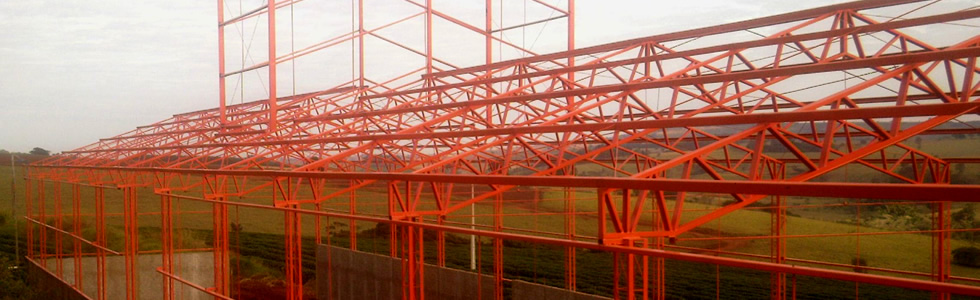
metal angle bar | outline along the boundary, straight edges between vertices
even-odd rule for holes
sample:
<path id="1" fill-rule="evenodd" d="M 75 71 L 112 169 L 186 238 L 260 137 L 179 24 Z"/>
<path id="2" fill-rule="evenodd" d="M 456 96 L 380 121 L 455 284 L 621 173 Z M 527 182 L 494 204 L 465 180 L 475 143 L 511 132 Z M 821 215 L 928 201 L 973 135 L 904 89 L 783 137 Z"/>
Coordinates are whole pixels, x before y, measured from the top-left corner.
<path id="1" fill-rule="evenodd" d="M 75 239 L 97 248 L 111 253 L 117 255 L 122 255 L 121 253 L 117 252 L 105 247 L 96 244 L 82 237 L 47 224 L 34 219 L 24 215 L 24 219 L 58 232 L 69 236 Z"/>
<path id="2" fill-rule="evenodd" d="M 269 66 L 269 62 L 264 62 L 249 67 L 234 71 L 226 73 L 219 75 L 222 77 L 227 77 L 232 76 L 246 72 Z"/>
<path id="3" fill-rule="evenodd" d="M 568 16 L 566 15 L 561 15 L 553 17 L 552 17 L 526 23 L 497 29 L 490 31 L 490 33 L 495 33 L 519 28 L 528 26 L 542 23 L 560 19 L 565 18 Z"/>
<path id="4" fill-rule="evenodd" d="M 267 6 L 263 5 L 261 7 L 245 12 L 241 15 L 221 23 L 219 23 L 219 26 L 223 27 L 239 21 L 257 16 L 261 13 L 267 10 Z M 288 1 L 276 3 L 276 9 L 295 4 L 304 0 L 291 0 L 293 1 Z M 274 0 L 267 0 L 270 1 L 276 1 Z"/>

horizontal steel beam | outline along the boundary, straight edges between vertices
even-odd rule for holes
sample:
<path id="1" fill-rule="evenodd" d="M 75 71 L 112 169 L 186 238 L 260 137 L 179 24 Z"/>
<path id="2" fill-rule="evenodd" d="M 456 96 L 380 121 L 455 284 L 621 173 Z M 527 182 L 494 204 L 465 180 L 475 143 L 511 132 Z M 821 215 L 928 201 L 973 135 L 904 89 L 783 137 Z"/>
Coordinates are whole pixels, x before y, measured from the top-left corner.
<path id="1" fill-rule="evenodd" d="M 361 112 L 342 115 L 328 115 L 309 118 L 311 120 L 332 120 L 380 115 L 442 110 L 461 107 L 470 107 L 548 99 L 556 99 L 588 95 L 607 94 L 619 92 L 724 82 L 755 79 L 763 79 L 781 76 L 812 74 L 891 65 L 912 64 L 980 56 L 980 47 L 973 46 L 965 48 L 930 51 L 924 51 L 877 57 L 838 61 L 815 64 L 811 63 L 718 74 L 710 74 L 691 77 L 664 79 L 647 82 L 617 84 L 567 90 L 490 98 L 486 99 L 435 104 L 418 107 L 413 107 Z"/>
<path id="2" fill-rule="evenodd" d="M 681 191 L 732 194 L 797 196 L 935 201 L 980 202 L 980 185 L 912 184 L 846 183 L 771 181 L 699 180 L 693 179 L 584 177 L 501 175 L 428 174 L 367 172 L 313 172 L 291 171 L 241 170 L 220 170 L 79 166 L 56 167 L 52 166 L 36 166 L 43 168 L 89 169 L 102 170 L 207 175 L 245 176 L 253 177 L 282 178 L 286 177 L 340 180 L 368 180 L 430 182 L 518 186 L 542 186 L 642 190 Z"/>
<path id="3" fill-rule="evenodd" d="M 614 49 L 620 49 L 632 45 L 653 42 L 661 43 L 670 41 L 681 40 L 775 25 L 813 18 L 843 10 L 862 10 L 925 1 L 923 0 L 869 0 L 865 1 L 856 1 L 816 8 L 760 18 L 713 26 L 646 37 L 582 48 L 570 51 L 541 55 L 520 59 L 509 60 L 490 64 L 434 73 L 430 75 L 437 78 L 474 72 L 480 72 L 507 66 L 526 64 L 531 64 L 543 61 L 556 60 L 608 51 Z"/>
<path id="4" fill-rule="evenodd" d="M 968 10 L 957 12 L 889 22 L 817 32 L 768 38 L 751 41 L 733 43 L 641 57 L 621 60 L 587 64 L 582 64 L 572 67 L 559 68 L 512 75 L 494 77 L 409 90 L 362 96 L 361 99 L 370 99 L 401 96 L 432 91 L 442 91 L 454 88 L 466 87 L 490 84 L 499 82 L 512 81 L 535 77 L 562 74 L 573 72 L 595 70 L 687 57 L 743 49 L 776 45 L 807 41 L 847 35 L 852 35 L 939 23 L 976 18 L 980 17 L 980 10 Z"/>
<path id="5" fill-rule="evenodd" d="M 123 151 L 140 151 L 161 149 L 210 148 L 237 146 L 252 146 L 335 143 L 361 141 L 380 141 L 445 138 L 452 137 L 470 137 L 494 135 L 510 135 L 542 133 L 617 131 L 640 129 L 708 126 L 833 120 L 905 117 L 961 114 L 965 111 L 977 110 L 980 106 L 980 102 L 969 102 L 967 103 L 952 103 L 846 109 L 772 113 L 712 116 L 670 119 L 665 119 L 599 123 L 511 127 L 490 129 L 394 134 L 357 135 L 323 138 L 310 138 L 286 140 L 232 143 L 213 143 L 198 145 L 180 145 L 153 147 L 138 147 L 67 151 L 63 153 L 89 153 Z"/>

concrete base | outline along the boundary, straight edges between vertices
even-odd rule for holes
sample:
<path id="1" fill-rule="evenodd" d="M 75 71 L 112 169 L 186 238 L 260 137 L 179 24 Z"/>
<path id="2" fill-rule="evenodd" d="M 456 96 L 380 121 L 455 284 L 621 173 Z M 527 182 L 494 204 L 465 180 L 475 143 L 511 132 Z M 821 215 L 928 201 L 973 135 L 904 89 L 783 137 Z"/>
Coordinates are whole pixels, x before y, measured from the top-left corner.
<path id="1" fill-rule="evenodd" d="M 400 259 L 320 244 L 317 248 L 316 282 L 317 282 L 317 299 L 334 299 L 338 300 L 353 299 L 379 300 L 384 299 L 400 299 L 402 295 L 402 263 Z M 439 267 L 427 264 L 424 269 L 424 296 L 429 299 L 457 299 L 461 300 L 476 299 L 494 299 L 494 280 L 492 276 L 478 274 L 460 270 Z M 561 299 L 570 300 L 598 300 L 606 298 L 543 285 L 519 281 L 510 282 L 511 298 L 523 300 Z"/>
<path id="2" fill-rule="evenodd" d="M 198 252 L 196 253 L 183 253 L 174 255 L 175 266 L 180 266 L 175 274 L 180 277 L 205 287 L 213 285 L 213 254 L 208 252 Z M 139 298 L 145 300 L 162 299 L 163 275 L 157 272 L 156 268 L 160 266 L 162 261 L 162 255 L 156 254 L 139 255 L 138 262 L 139 271 L 137 275 Z M 108 256 L 105 263 L 106 277 L 106 293 L 107 299 L 126 299 L 125 280 L 125 258 L 121 256 Z M 97 285 L 97 266 L 95 257 L 83 257 L 81 261 L 82 269 L 82 290 L 89 298 L 96 298 L 98 294 Z M 81 298 L 54 296 L 71 293 L 77 294 L 77 291 L 66 285 L 55 277 L 45 278 L 40 273 L 47 273 L 38 269 L 33 273 L 38 273 L 37 279 L 40 287 L 52 291 L 53 296 L 43 299 L 83 299 Z M 61 277 L 70 285 L 75 285 L 75 267 L 73 258 L 62 258 L 63 274 L 57 274 L 56 267 L 57 259 L 48 259 L 41 262 L 47 271 Z M 205 293 L 184 285 L 179 282 L 175 282 L 176 296 L 180 299 L 214 299 Z"/>
<path id="3" fill-rule="evenodd" d="M 31 263 L 26 263 L 28 277 L 27 279 L 30 286 L 35 288 L 36 292 L 36 299 L 57 300 L 81 300 L 90 299 L 70 286 L 65 284 L 56 277 L 38 265 Z"/>
<path id="4" fill-rule="evenodd" d="M 609 299 L 604 297 L 583 293 L 568 290 L 555 287 L 515 280 L 511 284 L 514 300 L 543 300 L 547 299 L 566 300 L 600 300 Z"/>

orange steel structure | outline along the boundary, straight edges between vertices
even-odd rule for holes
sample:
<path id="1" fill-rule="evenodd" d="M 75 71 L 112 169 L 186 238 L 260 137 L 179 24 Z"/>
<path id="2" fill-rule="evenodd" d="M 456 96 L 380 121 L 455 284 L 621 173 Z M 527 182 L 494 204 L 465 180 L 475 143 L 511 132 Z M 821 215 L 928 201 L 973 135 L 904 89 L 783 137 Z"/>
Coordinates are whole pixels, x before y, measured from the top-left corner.
<path id="1" fill-rule="evenodd" d="M 127 299 L 138 298 L 140 280 L 154 280 L 139 274 L 139 253 L 159 253 L 164 299 L 180 298 L 176 290 L 190 287 L 225 300 L 234 294 L 232 228 L 239 209 L 277 215 L 283 238 L 285 296 L 288 300 L 303 298 L 303 237 L 313 237 L 318 244 L 331 242 L 330 220 L 345 220 L 347 248 L 358 249 L 358 225 L 391 224 L 389 255 L 403 260 L 403 298 L 424 299 L 422 264 L 446 265 L 446 234 L 473 235 L 492 241 L 492 270 L 496 299 L 505 297 L 505 239 L 563 248 L 564 289 L 577 290 L 583 249 L 612 255 L 610 296 L 619 299 L 663 299 L 671 292 L 665 275 L 669 261 L 687 261 L 748 270 L 769 273 L 771 298 L 795 298 L 797 277 L 816 277 L 853 282 L 856 297 L 861 283 L 924 290 L 943 300 L 954 295 L 980 296 L 980 278 L 951 272 L 952 232 L 973 232 L 976 228 L 953 228 L 951 216 L 955 203 L 980 201 L 980 184 L 950 184 L 953 166 L 978 163 L 975 157 L 947 157 L 910 142 L 915 138 L 978 134 L 976 127 L 950 125 L 975 122 L 980 104 L 980 36 L 974 27 L 955 27 L 961 35 L 945 44 L 933 45 L 908 34 L 942 24 L 980 20 L 980 8 L 883 19 L 872 13 L 883 10 L 913 12 L 931 4 L 913 0 L 874 0 L 845 3 L 727 24 L 578 48 L 574 42 L 574 1 L 530 0 L 544 13 L 506 27 L 502 2 L 487 0 L 477 14 L 444 12 L 437 2 L 408 0 L 404 17 L 380 13 L 373 25 L 371 7 L 360 0 L 351 4 L 352 31 L 284 53 L 276 35 L 283 11 L 308 1 L 273 1 L 233 17 L 223 0 L 218 0 L 220 107 L 185 113 L 30 165 L 26 183 L 28 192 L 28 259 L 80 290 L 89 279 L 98 282 L 94 298 L 107 298 L 106 256 L 124 256 Z M 787 242 L 840 236 L 857 240 L 856 258 L 875 250 L 861 250 L 861 238 L 896 235 L 927 241 L 929 252 L 907 260 L 925 259 L 928 270 L 853 264 L 825 258 L 799 257 Z M 351 79 L 321 91 L 282 96 L 283 64 L 320 51 L 351 48 Z M 849 205 L 858 209 L 856 232 L 801 233 L 789 230 L 788 210 Z M 243 22 L 264 23 L 268 37 L 267 61 L 228 70 L 225 30 Z M 861 231 L 861 208 L 884 204 L 930 209 L 931 229 Z M 557 52 L 543 55 L 505 37 L 505 32 L 560 23 Z M 479 62 L 466 68 L 437 55 L 443 28 L 453 28 L 483 42 L 483 49 L 465 53 L 441 52 Z M 268 99 L 231 105 L 228 80 L 251 73 L 266 74 Z M 197 283 L 180 276 L 177 252 L 213 251 L 213 282 Z M 760 235 L 728 235 L 721 232 L 750 210 L 770 212 Z M 694 242 L 720 243 L 732 240 L 762 241 L 768 245 L 764 253 L 684 244 Z M 206 246 L 187 246 L 180 235 L 192 218 L 212 233 Z M 414 60 L 371 55 L 372 42 L 396 47 Z M 74 270 L 96 268 L 97 278 L 67 277 L 63 261 L 73 257 Z M 111 246 L 108 226 L 122 228 L 122 248 Z M 157 231 L 159 245 L 146 246 L 140 228 Z M 401 42 L 401 25 L 418 34 L 422 42 Z M 413 65 L 400 71 L 370 69 L 376 64 Z M 82 257 L 96 257 L 96 266 L 82 266 Z M 791 199 L 819 198 L 816 204 L 801 204 Z M 426 245 L 436 245 L 435 257 L 426 254 Z M 723 293 L 721 285 L 702 287 Z"/>

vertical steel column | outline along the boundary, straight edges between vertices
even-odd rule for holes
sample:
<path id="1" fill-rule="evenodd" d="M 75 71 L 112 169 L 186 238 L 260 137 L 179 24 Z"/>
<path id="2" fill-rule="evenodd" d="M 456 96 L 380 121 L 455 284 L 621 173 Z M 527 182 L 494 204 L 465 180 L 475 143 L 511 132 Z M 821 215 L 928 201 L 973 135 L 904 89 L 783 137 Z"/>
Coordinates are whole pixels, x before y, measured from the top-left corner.
<path id="1" fill-rule="evenodd" d="M 357 250 L 357 224 L 355 220 L 349 218 L 350 250 Z M 355 215 L 357 211 L 356 202 L 357 204 L 356 189 L 352 187 L 356 184 L 354 180 L 349 180 L 351 187 L 349 197 L 349 207 L 351 215 Z"/>
<path id="2" fill-rule="evenodd" d="M 296 213 L 289 211 L 284 211 L 284 254 L 285 264 L 284 268 L 285 274 L 286 298 L 292 300 L 302 296 L 295 294 L 295 290 L 293 286 L 294 282 L 295 272 L 294 260 L 295 260 L 293 247 L 295 246 L 293 242 L 294 225 L 293 218 Z M 286 207 L 292 208 L 292 205 Z"/>
<path id="3" fill-rule="evenodd" d="M 934 280 L 940 282 L 945 282 L 949 281 L 950 276 L 951 226 L 951 206 L 950 202 L 945 201 L 941 202 L 937 202 L 933 204 L 933 221 L 935 233 L 933 239 L 934 246 L 933 263 Z M 950 293 L 937 293 L 933 293 L 933 299 L 947 300 L 952 298 Z"/>
<path id="4" fill-rule="evenodd" d="M 625 276 L 620 276 L 626 285 L 623 288 L 626 295 L 625 299 L 634 300 L 639 292 L 643 299 L 647 299 L 648 295 L 648 270 L 649 262 L 647 258 L 643 257 L 638 260 L 635 254 L 615 254 L 624 258 L 615 261 L 624 264 Z M 631 216 L 631 190 L 623 189 L 621 192 L 621 207 L 618 213 L 620 217 L 620 228 L 619 232 L 627 233 L 632 231 L 633 218 Z M 632 237 L 624 240 L 620 243 L 627 247 L 647 247 L 646 241 Z M 637 291 L 637 281 L 638 266 L 640 269 L 641 285 Z M 614 272 L 619 272 L 620 268 L 614 266 Z M 615 290 L 614 295 L 619 297 L 619 290 Z"/>
<path id="5" fill-rule="evenodd" d="M 214 285 L 216 293 L 226 296 L 230 294 L 229 253 L 229 244 L 228 209 L 226 204 L 215 203 L 213 206 L 213 217 L 214 277 Z M 228 200 L 224 194 L 214 195 L 214 200 L 220 202 L 224 202 Z M 215 179 L 216 184 L 220 184 L 219 179 Z M 223 191 L 219 188 L 219 192 Z"/>
<path id="6" fill-rule="evenodd" d="M 631 201 L 633 196 L 630 189 L 621 189 L 619 209 L 615 209 L 614 190 L 606 188 L 597 189 L 599 242 L 603 244 L 609 244 L 632 248 L 637 247 L 646 248 L 650 246 L 649 241 L 634 235 L 641 217 L 642 207 L 650 193 L 646 191 L 639 193 L 637 201 Z M 648 299 L 650 286 L 649 258 L 645 256 L 638 258 L 633 253 L 613 253 L 613 299 L 636 299 L 638 294 L 642 299 Z M 616 234 L 615 239 L 606 239 L 607 217 L 612 223 Z M 659 263 L 657 272 L 662 272 L 662 267 Z M 637 286 L 638 272 L 640 287 Z M 658 280 L 663 277 L 657 273 Z M 655 219 L 659 219 L 655 213 Z"/>
<path id="7" fill-rule="evenodd" d="M 575 50 L 575 0 L 568 0 L 567 7 L 567 37 L 566 35 L 567 43 L 567 50 L 570 51 Z M 567 64 L 569 68 L 576 66 L 575 65 L 575 56 L 571 55 L 567 58 Z M 569 72 L 567 76 L 568 76 L 570 82 L 575 82 L 575 76 L 574 72 Z"/>
<path id="8" fill-rule="evenodd" d="M 219 106 L 220 122 L 223 126 L 227 123 L 226 108 L 226 87 L 225 64 L 225 49 L 224 26 L 225 28 L 224 19 L 224 0 L 217 0 L 218 35 L 218 44 L 219 90 Z"/>
<path id="9" fill-rule="evenodd" d="M 575 203 L 576 199 L 574 189 L 567 187 L 563 187 L 565 203 L 565 225 L 566 239 L 571 240 L 575 240 L 576 230 L 576 224 L 575 219 L 576 210 Z M 577 277 L 576 273 L 577 265 L 576 248 L 572 247 L 565 247 L 566 273 L 565 271 L 566 288 L 575 292 L 577 286 L 576 277 Z"/>
<path id="10" fill-rule="evenodd" d="M 417 228 L 410 226 L 402 226 L 399 230 L 402 236 L 400 243 L 402 247 L 401 259 L 402 265 L 402 299 L 417 300 L 424 299 L 424 252 L 422 236 L 423 232 L 421 228 Z M 413 218 L 412 221 L 419 221 Z"/>
<path id="11" fill-rule="evenodd" d="M 303 215 L 299 213 L 295 213 L 294 224 L 294 246 L 295 266 L 296 270 L 295 279 L 293 285 L 299 297 L 295 299 L 303 299 L 303 277 L 302 270 L 303 272 L 302 239 L 302 224 L 301 217 Z"/>
<path id="12" fill-rule="evenodd" d="M 292 209 L 284 212 L 284 247 L 286 259 L 285 272 L 286 298 L 291 300 L 302 299 L 303 295 L 302 262 L 302 242 L 300 213 L 296 212 L 300 208 L 298 204 L 291 204 L 288 202 L 293 201 L 293 179 L 288 177 L 284 179 L 287 183 L 285 189 L 280 185 L 280 191 L 283 196 L 283 200 L 286 208 Z"/>
<path id="13" fill-rule="evenodd" d="M 123 208 L 123 213 L 125 226 L 125 253 L 124 251 L 126 276 L 125 280 L 126 288 L 126 299 L 138 299 L 139 295 L 138 242 L 138 231 L 137 188 L 132 185 L 122 186 L 124 195 Z"/>
<path id="14" fill-rule="evenodd" d="M 494 291 L 495 299 L 499 300 L 503 299 L 503 283 L 504 279 L 503 256 L 503 240 L 498 237 L 493 239 L 494 263 L 493 261 L 495 287 Z M 495 232 L 501 232 L 503 229 L 503 199 L 502 194 L 498 194 L 495 196 L 494 207 L 494 218 L 493 224 Z"/>
<path id="15" fill-rule="evenodd" d="M 485 72 L 487 79 L 492 79 L 493 75 L 493 69 L 490 65 L 493 61 L 492 55 L 493 29 L 493 12 L 492 5 L 493 0 L 486 0 L 485 5 L 485 31 L 484 35 L 485 41 L 485 61 L 487 65 Z M 482 279 L 482 268 L 481 263 L 477 261 L 482 257 L 482 252 L 479 248 L 481 242 L 477 240 L 477 236 L 471 234 L 470 239 L 470 264 L 471 270 L 477 271 L 477 292 L 481 298 L 483 294 Z M 475 228 L 476 202 L 470 205 L 470 213 L 471 229 Z M 489 99 L 494 97 L 494 90 L 492 87 L 493 83 L 487 83 L 485 98 Z M 497 259 L 497 255 L 496 251 L 498 238 L 493 240 L 494 250 L 494 270 L 496 275 Z M 475 185 L 470 184 L 470 199 L 475 198 Z M 493 221 L 496 230 L 497 220 L 495 217 Z M 496 211 L 497 204 L 495 202 L 494 209 Z"/>
<path id="16" fill-rule="evenodd" d="M 485 0 L 485 30 L 484 34 L 485 42 L 485 59 L 486 69 L 485 74 L 487 74 L 488 79 L 492 77 L 492 69 L 489 65 L 493 62 L 492 55 L 492 35 L 493 31 L 492 24 L 492 4 L 493 0 Z M 491 89 L 487 89 L 487 93 L 488 99 L 491 94 Z"/>
<path id="17" fill-rule="evenodd" d="M 576 224 L 575 219 L 575 192 L 570 188 L 564 187 L 566 203 L 566 229 L 567 237 L 570 241 L 575 239 Z M 573 291 L 577 290 L 576 271 L 576 249 L 572 247 L 566 247 L 566 288 Z M 575 8 L 574 4 L 574 0 L 569 0 L 567 4 L 567 51 L 575 50 L 574 36 L 574 26 L 575 22 L 574 13 Z M 569 82 L 568 86 L 574 88 L 575 76 L 575 72 L 570 72 L 566 75 Z M 567 59 L 568 68 L 575 67 L 575 58 L 571 54 Z M 570 107 L 575 100 L 574 96 L 566 97 L 566 102 Z M 566 175 L 572 174 L 573 177 L 575 173 L 574 164 L 568 168 Z"/>
<path id="18" fill-rule="evenodd" d="M 393 256 L 393 258 L 400 258 L 401 266 L 401 295 L 403 300 L 409 299 L 412 294 L 412 290 L 409 286 L 410 278 L 411 274 L 410 270 L 412 266 L 405 261 L 412 255 L 408 254 L 411 248 L 408 244 L 409 240 L 409 235 L 408 228 L 404 226 L 398 227 L 398 233 L 401 237 L 400 242 L 396 244 L 400 247 L 401 256 Z M 392 240 L 392 245 L 395 245 L 396 240 Z"/>
<path id="19" fill-rule="evenodd" d="M 426 0 L 425 7 L 425 57 L 426 55 L 425 62 L 426 75 L 432 74 L 433 70 L 432 61 L 433 63 L 432 42 L 432 19 L 433 15 L 432 0 Z M 427 84 L 433 83 L 430 76 L 425 76 Z"/>
<path id="20" fill-rule="evenodd" d="M 365 70 L 364 47 L 364 37 L 365 33 L 364 26 L 364 7 L 363 0 L 358 0 L 357 12 L 358 16 L 357 34 L 358 38 L 358 76 L 357 80 L 358 84 L 357 88 L 358 90 L 358 96 L 364 93 L 365 85 L 365 76 L 364 74 Z"/>
<path id="21" fill-rule="evenodd" d="M 785 230 L 786 218 L 786 211 L 783 205 L 783 198 L 780 196 L 771 196 L 772 204 L 770 243 L 771 249 L 770 254 L 772 263 L 783 263 L 785 259 L 785 240 L 783 237 Z M 786 274 L 782 273 L 771 273 L 771 298 L 779 300 L 785 299 L 786 293 Z"/>
<path id="22" fill-rule="evenodd" d="M 44 226 L 39 226 L 39 255 L 40 263 L 46 268 L 48 268 L 47 257 L 48 250 L 47 233 L 47 228 Z M 37 182 L 38 194 L 38 214 L 36 219 L 44 223 L 47 217 L 45 212 L 46 208 L 44 188 L 44 180 L 42 179 Z"/>
<path id="23" fill-rule="evenodd" d="M 934 213 L 934 227 L 936 233 L 934 236 L 935 250 L 934 260 L 935 280 L 941 282 L 948 282 L 951 275 L 951 255 L 952 247 L 951 243 L 952 239 L 952 209 L 951 202 L 945 201 L 933 203 Z M 947 293 L 934 293 L 933 298 L 945 300 L 951 299 L 951 294 Z M 938 182 L 949 184 L 950 180 L 949 172 L 950 168 L 947 165 L 943 178 Z M 971 58 L 969 66 L 975 65 L 975 58 Z M 968 72 L 972 77 L 973 72 Z"/>
<path id="24" fill-rule="evenodd" d="M 322 244 L 322 237 L 321 218 L 322 216 L 318 214 L 318 215 L 314 216 L 314 228 L 316 228 L 315 235 L 315 243 L 318 245 Z M 314 204 L 316 211 L 322 211 L 321 203 L 318 202 Z"/>
<path id="25" fill-rule="evenodd" d="M 655 257 L 654 262 L 655 271 L 654 278 L 654 285 L 655 293 L 653 297 L 654 299 L 661 300 L 665 299 L 665 259 L 662 257 Z M 661 211 L 661 205 L 653 205 L 652 215 L 653 223 L 652 227 L 653 231 L 662 231 L 665 227 L 664 219 L 661 218 L 662 215 L 666 215 L 667 211 Z M 665 245 L 665 238 L 661 236 L 653 238 L 653 248 L 659 250 L 663 250 Z M 657 203 L 664 203 L 665 199 L 663 191 L 652 191 L 651 193 Z"/>
<path id="26" fill-rule="evenodd" d="M 424 229 L 420 227 L 419 228 L 416 236 L 418 248 L 417 251 L 416 267 L 418 274 L 418 288 L 419 300 L 425 300 L 425 275 L 424 248 Z M 421 218 L 419 218 L 414 221 L 421 222 Z"/>
<path id="27" fill-rule="evenodd" d="M 445 232 L 439 229 L 436 233 L 436 265 L 440 267 L 445 267 Z M 436 201 L 443 204 L 438 205 L 444 207 L 450 201 L 454 184 L 449 184 L 449 190 L 444 194 L 441 192 L 445 190 L 441 184 L 432 183 L 432 185 Z M 444 214 L 440 214 L 436 216 L 438 225 L 443 226 L 445 225 L 446 215 Z"/>
<path id="28" fill-rule="evenodd" d="M 73 234 L 77 236 L 82 236 L 81 229 L 82 224 L 81 219 L 80 204 L 80 185 L 77 183 L 72 183 L 72 206 Z M 82 251 L 81 240 L 76 238 L 73 245 L 74 285 L 77 289 L 81 290 L 83 287 L 82 264 Z"/>
<path id="29" fill-rule="evenodd" d="M 33 199 L 32 196 L 32 177 L 28 173 L 26 177 L 25 188 L 25 215 L 29 218 L 35 218 L 32 214 Z M 34 254 L 34 239 L 33 222 L 25 222 L 26 228 L 26 256 L 32 259 L 35 259 Z M 15 222 L 17 221 L 15 218 Z"/>
<path id="30" fill-rule="evenodd" d="M 62 194 L 61 187 L 61 183 L 56 181 L 53 185 L 54 216 L 54 224 L 53 226 L 59 230 L 63 230 Z M 63 259 L 64 255 L 63 250 L 63 234 L 57 233 L 54 234 L 55 244 L 55 263 L 56 269 L 55 273 L 58 278 L 64 278 L 64 272 Z"/>
<path id="31" fill-rule="evenodd" d="M 276 17 L 275 19 L 276 1 L 272 0 L 269 0 L 267 9 L 268 19 L 268 30 L 269 58 L 268 62 L 269 82 L 269 105 L 268 128 L 270 132 L 278 131 L 277 114 L 278 107 L 277 104 L 277 91 L 276 44 Z"/>
<path id="32" fill-rule="evenodd" d="M 606 202 L 610 192 L 610 189 L 605 188 L 597 189 L 597 228 L 598 226 L 597 234 L 597 238 L 599 243 L 601 244 L 605 243 L 605 237 L 607 230 L 607 211 Z"/>
<path id="33" fill-rule="evenodd" d="M 396 180 L 388 183 L 388 214 L 390 218 L 394 218 L 395 212 L 395 206 L 400 200 L 398 193 Z M 390 256 L 394 258 L 399 257 L 398 254 L 399 245 L 398 240 L 399 231 L 401 227 L 394 224 L 390 224 L 389 236 L 390 242 L 389 241 L 390 249 Z"/>
<path id="34" fill-rule="evenodd" d="M 649 299 L 650 295 L 649 291 L 650 287 L 649 281 L 650 275 L 649 268 L 650 264 L 650 260 L 648 256 L 642 256 L 639 262 L 640 268 L 641 295 L 641 299 L 645 300 Z M 634 247 L 649 248 L 649 243 L 646 239 L 642 239 L 637 241 L 640 244 L 633 244 Z"/>
<path id="35" fill-rule="evenodd" d="M 174 269 L 173 265 L 174 261 L 173 228 L 172 205 L 171 203 L 172 199 L 169 195 L 171 190 L 159 190 L 158 192 L 165 195 L 160 195 L 161 205 L 161 237 L 162 267 L 164 271 L 170 274 L 177 274 Z M 171 300 L 175 299 L 174 290 L 175 287 L 173 278 L 169 276 L 162 276 L 163 282 L 162 295 L 164 300 Z"/>
<path id="36" fill-rule="evenodd" d="M 632 300 L 636 299 L 637 290 L 636 283 L 637 263 L 636 254 L 626 254 L 614 253 L 614 289 L 613 293 L 614 299 L 625 299 Z M 634 247 L 636 240 L 625 240 L 623 246 Z M 640 261 L 641 267 L 648 261 L 644 259 Z M 645 268 L 641 268 L 641 274 L 646 276 Z M 646 282 L 644 281 L 642 286 L 647 287 Z M 644 290 L 642 295 L 646 296 L 646 291 Z"/>
<path id="37" fill-rule="evenodd" d="M 11 187 L 11 219 L 14 224 L 14 247 L 15 261 L 18 266 L 21 262 L 20 249 L 20 241 L 19 236 L 20 230 L 19 225 L 19 219 L 17 215 L 16 208 L 16 204 L 17 200 L 16 195 L 16 175 L 15 156 L 11 152 L 10 156 L 11 164 Z"/>
<path id="38" fill-rule="evenodd" d="M 302 256 L 301 214 L 294 211 L 286 211 L 284 216 L 285 226 L 285 241 L 286 263 L 285 267 L 286 281 L 287 299 L 303 299 Z M 299 209 L 298 205 L 288 205 L 287 207 L 293 209 Z"/>
<path id="39" fill-rule="evenodd" d="M 105 213 L 104 192 L 104 188 L 98 185 L 95 189 L 95 195 L 96 243 L 102 247 L 108 247 L 105 231 Z M 97 282 L 97 288 L 98 292 L 97 299 L 101 300 L 105 300 L 107 295 L 106 284 L 106 270 L 105 266 L 106 260 L 106 252 L 101 248 L 96 248 Z"/>

